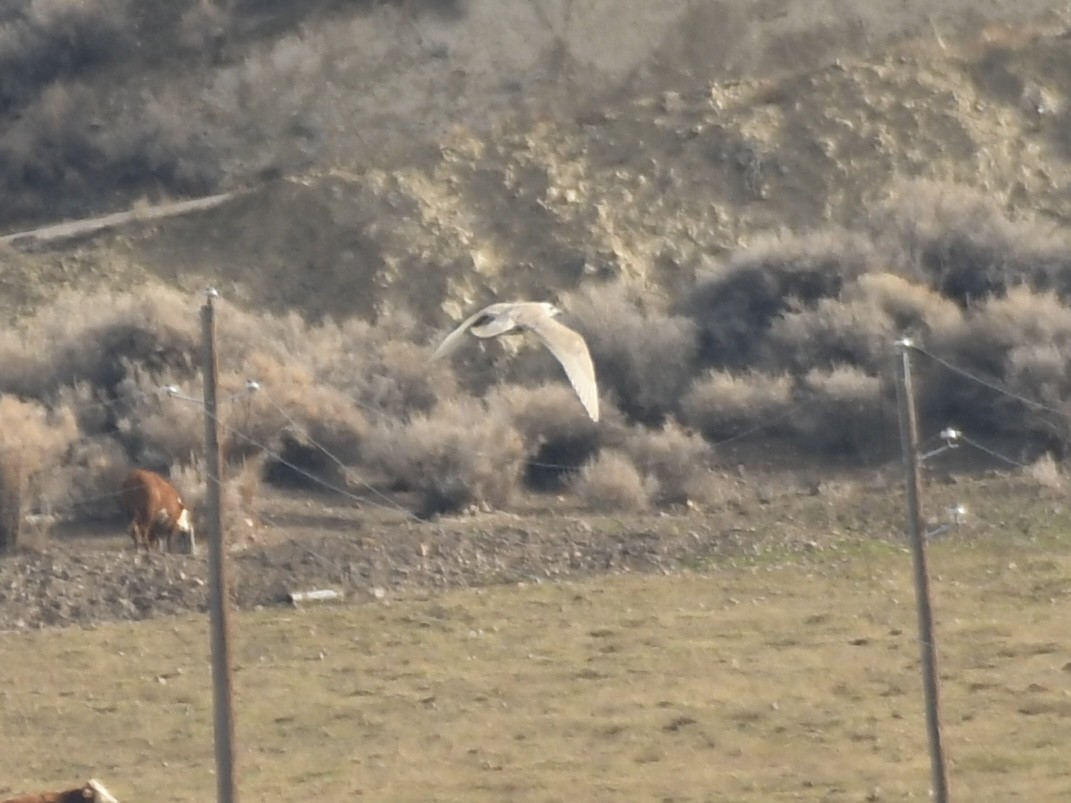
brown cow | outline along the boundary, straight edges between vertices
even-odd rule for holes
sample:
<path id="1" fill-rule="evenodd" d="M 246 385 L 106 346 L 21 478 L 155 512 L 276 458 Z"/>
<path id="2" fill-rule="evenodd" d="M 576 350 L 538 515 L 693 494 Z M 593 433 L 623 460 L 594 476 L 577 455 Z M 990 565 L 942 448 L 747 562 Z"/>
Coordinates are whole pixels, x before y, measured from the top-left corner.
<path id="1" fill-rule="evenodd" d="M 60 792 L 51 792 L 23 795 L 5 800 L 0 803 L 118 803 L 117 799 L 96 779 L 90 779 L 85 785 L 79 788 Z"/>
<path id="2" fill-rule="evenodd" d="M 166 551 L 173 551 L 175 536 L 180 533 L 185 537 L 186 551 L 192 554 L 195 546 L 193 525 L 189 513 L 178 492 L 167 480 L 158 474 L 144 469 L 134 469 L 122 483 L 121 500 L 125 511 L 132 517 L 130 533 L 136 549 L 141 548 L 148 550 L 156 543 L 162 548 L 158 532 L 159 528 L 166 528 Z"/>

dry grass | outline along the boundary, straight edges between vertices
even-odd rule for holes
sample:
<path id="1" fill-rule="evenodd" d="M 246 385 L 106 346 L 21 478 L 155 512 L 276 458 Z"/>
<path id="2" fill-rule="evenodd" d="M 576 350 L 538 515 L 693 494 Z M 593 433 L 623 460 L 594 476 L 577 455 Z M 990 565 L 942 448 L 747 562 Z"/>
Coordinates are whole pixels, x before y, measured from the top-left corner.
<path id="1" fill-rule="evenodd" d="M 1053 457 L 1051 453 L 1045 453 L 1024 469 L 1025 474 L 1034 480 L 1040 487 L 1052 490 L 1058 490 L 1064 486 L 1064 473 Z"/>
<path id="2" fill-rule="evenodd" d="M 836 549 L 804 559 L 777 556 L 720 563 L 710 575 L 628 577 L 455 592 L 353 607 L 245 613 L 236 617 L 236 716 L 239 782 L 244 799 L 404 800 L 610 800 L 892 800 L 925 799 L 929 782 L 909 556 L 904 550 L 873 542 L 842 540 Z M 0 689 L 10 736 L 0 756 L 0 794 L 41 787 L 96 773 L 122 799 L 200 803 L 214 791 L 207 624 L 201 616 L 178 620 L 1 635 Z M 1071 552 L 1067 540 L 1038 539 L 1013 528 L 992 539 L 942 541 L 931 548 L 942 677 L 944 732 L 954 793 L 963 800 L 1063 800 L 1071 794 L 1066 755 L 1065 635 Z"/>

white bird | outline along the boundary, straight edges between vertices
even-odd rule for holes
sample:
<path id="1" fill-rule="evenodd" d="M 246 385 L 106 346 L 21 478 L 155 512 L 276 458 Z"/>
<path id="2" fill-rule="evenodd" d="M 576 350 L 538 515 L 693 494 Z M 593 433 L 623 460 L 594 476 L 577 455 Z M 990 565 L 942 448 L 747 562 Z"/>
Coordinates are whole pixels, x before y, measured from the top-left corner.
<path id="1" fill-rule="evenodd" d="M 492 304 L 472 315 L 446 336 L 430 359 L 435 360 L 448 355 L 459 348 L 467 332 L 479 338 L 488 338 L 515 332 L 532 332 L 561 364 L 576 393 L 591 419 L 597 422 L 599 418 L 598 392 L 594 368 L 585 339 L 578 333 L 553 319 L 562 311 L 548 302 L 504 302 Z"/>

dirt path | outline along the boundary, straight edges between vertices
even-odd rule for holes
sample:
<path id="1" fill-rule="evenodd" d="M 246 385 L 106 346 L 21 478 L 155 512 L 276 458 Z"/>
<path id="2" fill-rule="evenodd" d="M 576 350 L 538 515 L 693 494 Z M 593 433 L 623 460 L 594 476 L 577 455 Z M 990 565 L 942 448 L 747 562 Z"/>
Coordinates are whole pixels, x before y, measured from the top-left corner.
<path id="1" fill-rule="evenodd" d="M 0 236 L 0 244 L 20 245 L 29 240 L 44 242 L 52 242 L 111 229 L 130 223 L 170 218 L 193 212 L 214 209 L 242 193 L 228 192 L 178 202 L 147 206 L 97 217 L 73 220 Z"/>

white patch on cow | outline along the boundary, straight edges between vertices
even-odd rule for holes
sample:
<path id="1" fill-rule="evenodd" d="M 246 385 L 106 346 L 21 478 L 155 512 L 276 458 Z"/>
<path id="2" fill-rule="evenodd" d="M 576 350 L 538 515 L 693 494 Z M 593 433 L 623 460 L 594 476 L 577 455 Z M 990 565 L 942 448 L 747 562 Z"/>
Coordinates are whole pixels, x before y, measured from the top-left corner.
<path id="1" fill-rule="evenodd" d="M 184 554 L 193 555 L 196 551 L 196 546 L 194 528 L 190 518 L 188 509 L 183 508 L 178 518 L 177 524 L 178 536 L 176 540 L 178 543 L 178 551 Z"/>
<path id="2" fill-rule="evenodd" d="M 102 783 L 95 779 L 90 779 L 87 783 L 87 787 L 93 791 L 94 795 L 92 799 L 95 803 L 118 803 L 118 800 L 104 787 Z"/>

